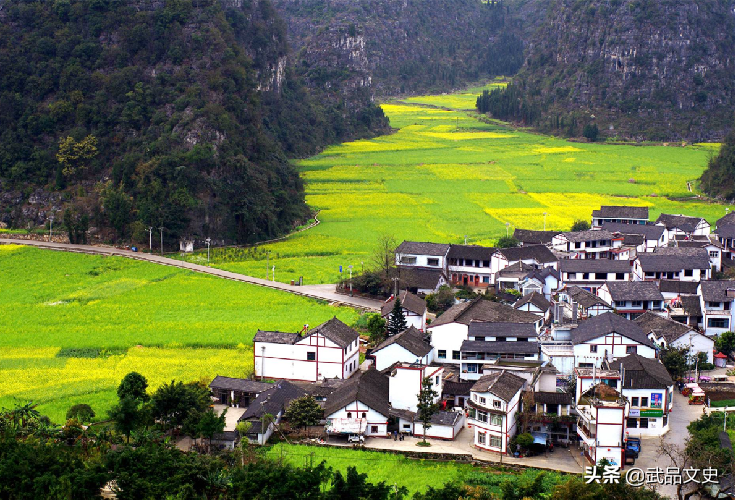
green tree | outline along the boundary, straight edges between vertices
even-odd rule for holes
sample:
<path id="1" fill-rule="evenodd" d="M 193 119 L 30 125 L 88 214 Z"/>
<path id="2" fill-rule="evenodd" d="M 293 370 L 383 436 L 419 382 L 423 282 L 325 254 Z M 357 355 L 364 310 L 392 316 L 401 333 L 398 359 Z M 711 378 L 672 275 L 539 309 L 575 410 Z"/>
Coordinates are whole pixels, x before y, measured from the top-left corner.
<path id="1" fill-rule="evenodd" d="M 376 345 L 383 341 L 385 339 L 386 325 L 386 321 L 379 313 L 374 313 L 369 316 L 367 324 L 367 328 L 370 336 L 371 341 Z"/>
<path id="2" fill-rule="evenodd" d="M 387 336 L 393 336 L 403 331 L 407 328 L 407 324 L 405 316 L 403 312 L 402 305 L 399 297 L 395 297 L 394 304 L 387 321 Z"/>
<path id="3" fill-rule="evenodd" d="M 418 395 L 418 402 L 417 407 L 418 419 L 422 422 L 423 428 L 423 443 L 426 443 L 426 435 L 427 431 L 431 426 L 431 418 L 438 410 L 438 405 L 434 402 L 439 395 L 433 388 L 433 385 L 431 377 L 425 377 L 422 381 L 420 393 Z"/>
<path id="4" fill-rule="evenodd" d="M 141 408 L 141 401 L 128 395 L 121 398 L 118 403 L 110 409 L 108 414 L 110 419 L 114 421 L 114 427 L 116 431 L 126 436 L 127 443 L 129 443 L 131 433 L 141 427 L 144 422 L 144 414 Z"/>
<path id="5" fill-rule="evenodd" d="M 515 443 L 522 447 L 520 448 L 528 449 L 533 443 L 533 437 L 529 432 L 525 432 L 518 435 L 515 439 Z"/>
<path id="6" fill-rule="evenodd" d="M 346 473 L 344 477 L 340 471 L 335 472 L 332 482 L 332 487 L 323 498 L 330 500 L 350 500 L 358 498 L 362 500 L 386 500 L 389 498 L 397 500 L 402 498 L 407 495 L 408 491 L 405 487 L 394 489 L 393 485 L 387 485 L 383 482 L 374 484 L 367 481 L 367 474 L 360 473 L 352 466 L 348 466 Z"/>
<path id="7" fill-rule="evenodd" d="M 164 430 L 184 425 L 190 417 L 194 416 L 186 430 L 195 431 L 196 422 L 201 414 L 208 410 L 211 402 L 210 393 L 207 387 L 199 383 L 192 383 L 186 384 L 172 380 L 170 384 L 162 384 L 151 397 L 151 410 L 153 418 L 162 423 Z"/>
<path id="8" fill-rule="evenodd" d="M 718 155 L 710 158 L 706 169 L 703 173 L 700 179 L 705 192 L 710 195 L 731 199 L 735 197 L 735 128 L 734 126 L 722 143 Z"/>
<path id="9" fill-rule="evenodd" d="M 579 220 L 575 220 L 570 230 L 570 231 L 575 232 L 589 230 L 591 226 L 589 222 L 585 220 L 583 220 L 577 219 Z"/>
<path id="10" fill-rule="evenodd" d="M 211 408 L 209 410 L 201 414 L 197 427 L 199 434 L 209 440 L 210 448 L 211 446 L 211 441 L 214 435 L 223 432 L 226 424 L 226 418 L 227 408 L 219 415 Z"/>
<path id="11" fill-rule="evenodd" d="M 499 238 L 497 244 L 496 243 L 497 248 L 511 248 L 519 246 L 519 241 L 512 236 L 504 236 Z"/>
<path id="12" fill-rule="evenodd" d="M 295 426 L 304 428 L 311 426 L 318 425 L 323 415 L 323 411 L 321 407 L 312 396 L 306 396 L 292 400 L 287 409 L 284 416 Z"/>
<path id="13" fill-rule="evenodd" d="M 662 349 L 660 353 L 660 358 L 662 363 L 666 368 L 672 378 L 676 379 L 684 376 L 689 367 L 687 358 L 688 352 L 688 348 L 677 348 L 669 346 L 665 349 Z"/>
<path id="14" fill-rule="evenodd" d="M 426 304 L 429 311 L 436 313 L 445 311 L 454 305 L 455 301 L 455 296 L 450 287 L 446 285 L 442 285 L 435 293 L 426 296 Z"/>
<path id="15" fill-rule="evenodd" d="M 599 127 L 595 124 L 586 124 L 583 129 L 583 136 L 592 142 L 596 141 L 599 135 Z"/>
<path id="16" fill-rule="evenodd" d="M 115 230 L 118 239 L 125 237 L 126 228 L 132 219 L 133 199 L 125 193 L 122 186 L 114 187 L 108 183 L 102 194 L 102 207 L 105 215 L 110 224 Z"/>
<path id="17" fill-rule="evenodd" d="M 56 157 L 59 163 L 62 167 L 62 171 L 65 176 L 71 177 L 83 170 L 87 169 L 92 159 L 97 156 L 98 152 L 97 145 L 97 137 L 90 135 L 78 142 L 72 137 L 67 137 L 60 140 L 59 147 Z"/>
<path id="18" fill-rule="evenodd" d="M 147 402 L 150 398 L 146 391 L 148 386 L 147 379 L 142 375 L 136 372 L 129 372 L 122 380 L 117 389 L 118 398 L 122 399 L 128 397 L 140 402 Z"/>
<path id="19" fill-rule="evenodd" d="M 89 404 L 75 404 L 67 411 L 66 416 L 67 420 L 74 419 L 82 423 L 89 423 L 96 416 L 94 411 Z"/>
<path id="20" fill-rule="evenodd" d="M 720 352 L 727 355 L 731 354 L 735 349 L 735 332 L 728 331 L 720 334 L 716 337 L 715 342 L 715 349 Z"/>

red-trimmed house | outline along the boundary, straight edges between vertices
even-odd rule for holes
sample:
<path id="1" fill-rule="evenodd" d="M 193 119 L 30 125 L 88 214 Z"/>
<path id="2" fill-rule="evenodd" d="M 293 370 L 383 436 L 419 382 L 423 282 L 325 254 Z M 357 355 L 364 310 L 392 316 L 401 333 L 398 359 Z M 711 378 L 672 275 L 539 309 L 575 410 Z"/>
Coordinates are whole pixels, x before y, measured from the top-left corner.
<path id="1" fill-rule="evenodd" d="M 426 328 L 426 319 L 427 313 L 426 302 L 416 295 L 405 290 L 399 293 L 399 298 L 401 302 L 401 308 L 408 327 L 412 326 L 423 332 Z M 385 302 L 381 308 L 381 316 L 387 321 L 394 307 L 395 297 L 393 296 Z"/>
<path id="2" fill-rule="evenodd" d="M 387 428 L 390 411 L 388 378 L 382 373 L 376 370 L 368 370 L 343 384 L 327 397 L 324 408 L 324 413 L 327 423 L 327 433 L 331 435 L 341 435 L 360 434 L 370 436 L 388 436 Z"/>
<path id="3" fill-rule="evenodd" d="M 515 435 L 517 428 L 516 414 L 521 403 L 521 392 L 526 384 L 526 379 L 504 370 L 483 376 L 473 385 L 468 403 L 469 409 L 468 426 L 472 426 L 474 433 L 473 445 L 478 449 L 502 453 L 508 453 L 509 440 Z"/>
<path id="4" fill-rule="evenodd" d="M 330 378 L 347 379 L 359 369 L 359 337 L 358 333 L 335 317 L 317 327 L 306 332 L 304 336 L 298 333 L 258 331 L 254 338 L 254 362 L 256 377 L 315 382 Z"/>

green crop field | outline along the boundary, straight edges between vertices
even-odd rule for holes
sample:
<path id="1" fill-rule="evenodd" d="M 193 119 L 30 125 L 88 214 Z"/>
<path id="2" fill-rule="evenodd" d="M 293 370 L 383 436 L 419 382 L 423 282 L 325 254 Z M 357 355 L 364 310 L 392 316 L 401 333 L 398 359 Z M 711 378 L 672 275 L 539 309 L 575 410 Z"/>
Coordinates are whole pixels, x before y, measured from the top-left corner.
<path id="1" fill-rule="evenodd" d="M 349 264 L 357 271 L 368 265 L 378 237 L 391 234 L 398 242 L 405 239 L 454 243 L 464 242 L 491 245 L 509 228 L 543 229 L 545 215 L 547 229 L 568 230 L 575 219 L 591 219 L 591 212 L 602 204 L 648 205 L 653 220 L 662 212 L 703 216 L 712 223 L 726 212 L 723 206 L 696 199 L 696 182 L 717 144 L 639 146 L 573 142 L 513 129 L 498 123 L 480 121 L 477 114 L 460 110 L 472 109 L 477 93 L 501 83 L 493 83 L 453 95 L 415 97 L 382 105 L 397 133 L 368 140 L 361 140 L 327 148 L 322 154 L 297 162 L 305 183 L 308 205 L 320 211 L 321 225 L 276 243 L 260 246 L 257 252 L 246 253 L 239 250 L 217 250 L 212 255 L 211 266 L 260 277 L 266 276 L 266 251 L 270 251 L 269 265 L 276 265 L 275 279 L 284 282 L 303 276 L 306 283 L 331 283 L 340 279 L 339 266 L 343 266 L 343 278 Z M 206 251 L 185 258 L 206 264 Z M 688 192 L 688 181 L 695 192 Z"/>
<path id="2" fill-rule="evenodd" d="M 492 468 L 485 469 L 464 463 L 411 459 L 399 454 L 331 447 L 282 444 L 278 443 L 267 451 L 268 456 L 275 459 L 282 457 L 286 461 L 300 467 L 313 462 L 313 466 L 323 461 L 329 466 L 344 473 L 350 465 L 355 467 L 359 473 L 367 474 L 369 482 L 384 482 L 390 485 L 405 486 L 411 495 L 416 492 L 424 492 L 429 487 L 440 488 L 448 482 L 457 481 L 465 484 L 486 486 L 490 492 L 500 494 L 500 483 L 509 479 L 523 483 L 531 480 L 542 471 L 529 469 L 521 473 L 511 471 L 504 473 Z M 555 472 L 547 472 L 544 482 L 545 491 L 551 491 L 556 484 L 563 482 L 564 476 Z"/>
<path id="3" fill-rule="evenodd" d="M 305 323 L 316 325 L 336 315 L 350 325 L 358 316 L 352 309 L 333 307 L 287 293 L 159 265 L 122 258 L 81 255 L 12 245 L 0 245 L 0 408 L 31 400 L 40 404 L 39 410 L 59 422 L 73 403 L 90 403 L 101 417 L 115 399 L 115 387 L 127 372 L 138 371 L 147 377 L 153 387 L 174 379 L 187 381 L 213 378 L 216 374 L 244 377 L 253 371 L 252 339 L 258 328 L 297 332 Z"/>

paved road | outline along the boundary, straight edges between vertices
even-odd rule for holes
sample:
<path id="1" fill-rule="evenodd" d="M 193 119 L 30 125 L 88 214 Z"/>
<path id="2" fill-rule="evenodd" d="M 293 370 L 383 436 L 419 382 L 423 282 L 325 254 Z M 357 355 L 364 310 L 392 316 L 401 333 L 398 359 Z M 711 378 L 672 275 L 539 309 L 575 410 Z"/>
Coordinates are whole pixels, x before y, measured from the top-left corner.
<path id="1" fill-rule="evenodd" d="M 228 279 L 271 288 L 315 299 L 324 300 L 334 304 L 345 305 L 361 309 L 374 311 L 380 309 L 382 301 L 357 297 L 352 297 L 336 293 L 334 284 L 318 285 L 309 285 L 294 287 L 284 283 L 276 282 L 210 267 L 169 258 L 157 255 L 130 251 L 107 246 L 78 245 L 6 238 L 1 238 L 0 244 L 11 244 L 28 245 L 46 249 L 109 256 L 118 256 L 176 267 Z"/>

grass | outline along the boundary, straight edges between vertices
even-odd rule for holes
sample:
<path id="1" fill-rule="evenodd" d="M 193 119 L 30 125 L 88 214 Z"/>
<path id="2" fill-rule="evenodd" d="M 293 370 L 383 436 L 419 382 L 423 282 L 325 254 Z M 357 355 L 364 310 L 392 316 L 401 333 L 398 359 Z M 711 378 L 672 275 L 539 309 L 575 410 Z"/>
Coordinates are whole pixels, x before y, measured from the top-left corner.
<path id="1" fill-rule="evenodd" d="M 16 245 L 0 245 L 0 312 L 0 407 L 31 400 L 40 404 L 39 410 L 57 421 L 63 421 L 66 410 L 74 403 L 89 403 L 101 417 L 115 400 L 115 387 L 128 371 L 138 371 L 148 378 L 152 388 L 172 379 L 187 381 L 212 378 L 216 375 L 243 377 L 252 371 L 252 339 L 258 328 L 297 332 L 305 323 L 316 325 L 336 315 L 348 324 L 353 324 L 358 315 L 350 308 L 337 308 L 283 292 L 154 264 L 117 257 L 103 257 L 51 251 Z"/>
<path id="2" fill-rule="evenodd" d="M 484 89 L 501 83 L 494 83 L 452 95 L 414 97 L 382 105 L 397 133 L 328 147 L 322 154 L 297 162 L 305 183 L 307 204 L 320 211 L 321 225 L 280 242 L 261 246 L 251 254 L 228 254 L 228 250 L 210 264 L 235 272 L 265 277 L 265 251 L 270 251 L 269 265 L 276 265 L 276 280 L 286 282 L 303 276 L 306 284 L 336 282 L 340 277 L 339 266 L 353 265 L 355 270 L 370 266 L 370 258 L 379 236 L 389 234 L 398 239 L 459 243 L 466 237 L 469 243 L 491 245 L 510 228 L 543 229 L 545 220 L 547 229 L 568 230 L 576 219 L 590 220 L 591 212 L 602 204 L 646 205 L 653 220 L 662 212 L 702 216 L 713 223 L 725 213 L 724 206 L 698 199 L 688 191 L 687 181 L 694 187 L 716 145 L 639 146 L 572 142 L 513 129 L 500 123 L 480 121 L 476 114 L 462 110 L 473 108 L 476 95 Z M 206 260 L 206 251 L 185 258 L 201 262 Z M 675 201 L 668 198 L 691 198 L 687 201 Z"/>

